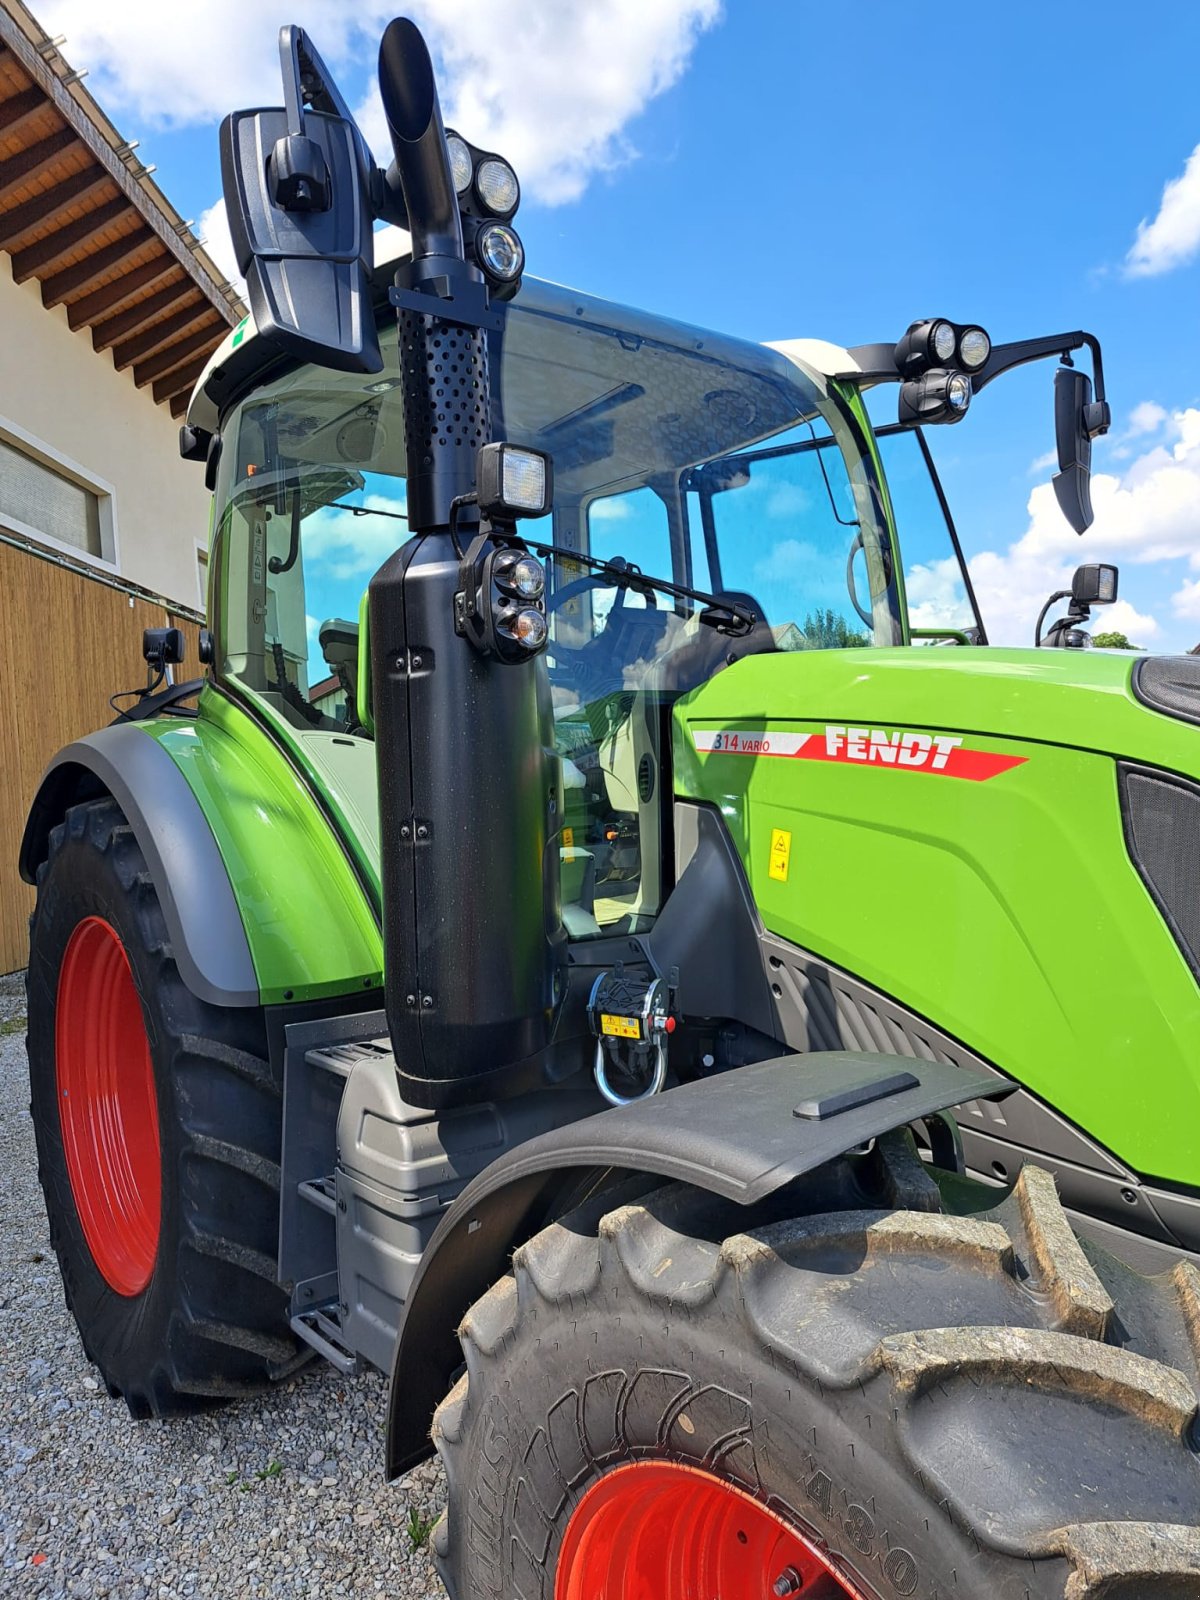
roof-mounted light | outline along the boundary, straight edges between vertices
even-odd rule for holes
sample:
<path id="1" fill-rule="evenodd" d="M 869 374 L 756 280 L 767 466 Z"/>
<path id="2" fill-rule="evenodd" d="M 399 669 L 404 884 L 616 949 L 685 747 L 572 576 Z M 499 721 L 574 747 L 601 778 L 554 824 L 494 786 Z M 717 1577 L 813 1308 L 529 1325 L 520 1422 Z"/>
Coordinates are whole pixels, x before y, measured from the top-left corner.
<path id="1" fill-rule="evenodd" d="M 475 178 L 476 193 L 484 206 L 494 215 L 503 219 L 510 217 L 516 210 L 520 197 L 520 188 L 515 172 L 508 162 L 499 157 L 488 157 L 480 162 Z"/>
<path id="2" fill-rule="evenodd" d="M 465 140 L 455 132 L 449 130 L 445 138 L 450 162 L 452 183 L 457 194 L 461 196 L 469 190 L 474 174 L 474 161 L 470 150 Z"/>

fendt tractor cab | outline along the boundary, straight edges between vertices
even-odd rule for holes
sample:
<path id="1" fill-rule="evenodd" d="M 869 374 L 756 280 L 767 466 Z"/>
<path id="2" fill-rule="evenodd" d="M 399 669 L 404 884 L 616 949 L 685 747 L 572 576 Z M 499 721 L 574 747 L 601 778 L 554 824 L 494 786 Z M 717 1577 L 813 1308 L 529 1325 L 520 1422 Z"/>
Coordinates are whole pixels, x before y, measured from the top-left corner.
<path id="1" fill-rule="evenodd" d="M 304 33 L 282 32 L 285 107 L 230 116 L 220 138 L 229 217 L 253 308 L 201 377 L 181 439 L 216 493 L 203 679 L 173 683 L 180 639 L 148 635 L 153 685 L 117 722 L 58 755 L 33 802 L 21 863 L 38 890 L 29 968 L 29 1052 L 42 1181 L 64 1282 L 89 1355 L 136 1416 L 186 1410 L 278 1382 L 313 1355 L 390 1372 L 388 1472 L 442 1452 L 450 1497 L 435 1554 L 455 1600 L 802 1596 L 804 1600 L 1151 1600 L 1200 1594 L 1196 1389 L 1200 1359 L 1200 737 L 1200 662 L 989 646 L 925 436 L 1015 364 L 1056 357 L 1057 500 L 1078 532 L 1090 523 L 1090 442 L 1109 425 L 1097 341 L 1080 332 L 996 346 L 976 323 L 917 321 L 896 344 L 752 343 L 603 302 L 525 275 L 512 166 L 442 126 L 429 55 L 415 27 L 395 21 L 381 41 L 380 80 L 395 159 L 381 170 Z M 1078 645 L 1088 607 L 1115 595 L 1115 571 L 1089 566 L 1047 642 Z M 864 392 L 898 384 L 899 421 L 873 428 Z M 373 260 L 378 220 L 408 232 L 395 261 Z"/>

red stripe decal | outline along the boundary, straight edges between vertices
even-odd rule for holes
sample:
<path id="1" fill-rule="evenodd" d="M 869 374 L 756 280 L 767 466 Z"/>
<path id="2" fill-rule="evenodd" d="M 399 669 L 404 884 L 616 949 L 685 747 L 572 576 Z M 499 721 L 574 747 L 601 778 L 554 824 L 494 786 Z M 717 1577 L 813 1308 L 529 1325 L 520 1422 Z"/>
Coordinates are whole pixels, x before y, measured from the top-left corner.
<path id="1" fill-rule="evenodd" d="M 797 759 L 860 766 L 890 767 L 900 771 L 926 773 L 982 782 L 1025 763 L 1026 757 L 966 747 L 963 737 L 954 735 L 827 725 L 821 733 L 805 734 L 779 732 L 766 733 L 729 729 L 692 731 L 695 747 L 701 753 L 781 759 Z"/>

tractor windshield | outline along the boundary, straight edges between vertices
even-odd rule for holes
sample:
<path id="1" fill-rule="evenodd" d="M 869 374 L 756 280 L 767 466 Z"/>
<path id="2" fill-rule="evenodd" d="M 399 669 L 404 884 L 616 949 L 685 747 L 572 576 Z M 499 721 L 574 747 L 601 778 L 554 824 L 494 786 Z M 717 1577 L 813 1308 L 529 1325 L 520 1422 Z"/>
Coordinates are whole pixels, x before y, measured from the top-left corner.
<path id="1" fill-rule="evenodd" d="M 492 352 L 495 407 L 503 437 L 548 451 L 556 462 L 553 525 L 529 530 L 563 548 L 634 563 L 645 574 L 708 591 L 749 596 L 761 621 L 757 649 L 900 643 L 899 602 L 886 523 L 865 440 L 850 410 L 820 378 L 774 351 L 614 307 L 531 281 L 506 315 Z M 224 423 L 214 564 L 218 577 L 213 608 L 223 675 L 252 691 L 297 728 L 334 725 L 358 733 L 353 707 L 359 602 L 372 573 L 405 537 L 405 459 L 395 336 L 383 340 L 388 367 L 372 380 L 301 365 L 259 388 Z M 697 634 L 699 608 L 581 577 L 582 570 L 562 562 L 550 572 L 553 637 L 561 655 L 588 647 L 589 663 L 620 685 L 633 686 L 648 660 L 674 653 Z M 636 625 L 630 615 L 657 611 Z"/>
<path id="2" fill-rule="evenodd" d="M 562 556 L 548 563 L 549 671 L 568 798 L 563 898 L 580 906 L 573 932 L 637 923 L 657 909 L 657 772 L 662 708 L 742 653 L 902 643 L 901 586 L 869 438 L 853 404 L 820 376 L 773 349 L 693 329 L 527 279 L 490 351 L 498 435 L 550 453 L 555 473 L 553 518 L 524 526 L 533 538 L 626 567 L 597 573 Z M 211 609 L 220 676 L 235 692 L 250 694 L 319 765 L 337 757 L 336 744 L 366 736 L 357 709 L 359 605 L 371 575 L 406 537 L 405 461 L 397 341 L 384 333 L 385 371 L 369 378 L 298 365 L 261 384 L 223 419 Z M 655 577 L 746 605 L 757 619 L 748 637 L 733 640 L 703 619 L 705 604 L 656 591 Z M 457 399 L 448 369 L 446 406 Z M 578 855 L 582 882 L 568 885 Z"/>

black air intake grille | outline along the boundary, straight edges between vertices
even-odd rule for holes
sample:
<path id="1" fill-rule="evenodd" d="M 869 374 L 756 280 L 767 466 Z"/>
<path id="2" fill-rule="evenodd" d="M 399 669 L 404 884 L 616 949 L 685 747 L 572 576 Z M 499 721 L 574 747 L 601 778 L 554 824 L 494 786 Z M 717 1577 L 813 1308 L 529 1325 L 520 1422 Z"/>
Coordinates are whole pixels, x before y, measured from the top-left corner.
<path id="1" fill-rule="evenodd" d="M 1119 768 L 1121 800 L 1127 843 L 1131 857 L 1161 911 L 1194 974 L 1200 978 L 1200 788 L 1147 770 L 1124 765 Z"/>
<path id="2" fill-rule="evenodd" d="M 1135 664 L 1132 675 L 1132 688 L 1137 698 L 1151 708 L 1182 720 L 1200 723 L 1200 658 L 1188 656 L 1144 657 Z"/>

